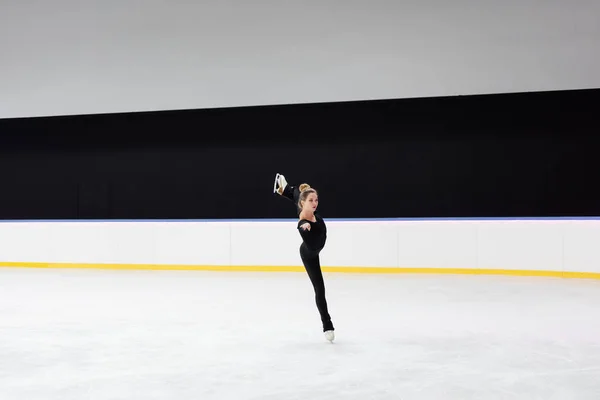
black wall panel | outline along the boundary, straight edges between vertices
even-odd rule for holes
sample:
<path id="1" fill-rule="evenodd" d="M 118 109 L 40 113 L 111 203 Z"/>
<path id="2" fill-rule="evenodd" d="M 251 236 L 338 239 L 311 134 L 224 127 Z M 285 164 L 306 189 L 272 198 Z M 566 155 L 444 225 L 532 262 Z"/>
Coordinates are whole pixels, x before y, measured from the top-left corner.
<path id="1" fill-rule="evenodd" d="M 581 216 L 600 215 L 599 185 L 600 179 L 600 124 L 596 104 L 600 104 L 600 90 L 576 91 L 278 106 L 0 120 L 0 219 L 264 218 L 295 217 L 291 204 L 271 194 L 274 174 L 281 171 L 293 182 L 308 182 L 321 191 L 321 211 L 328 217 L 481 217 L 512 216 Z"/>

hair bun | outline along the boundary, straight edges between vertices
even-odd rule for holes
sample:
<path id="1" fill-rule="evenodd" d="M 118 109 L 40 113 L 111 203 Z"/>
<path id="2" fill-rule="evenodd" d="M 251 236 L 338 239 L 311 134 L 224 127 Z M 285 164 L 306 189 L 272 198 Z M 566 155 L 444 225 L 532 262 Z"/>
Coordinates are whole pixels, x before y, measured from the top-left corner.
<path id="1" fill-rule="evenodd" d="M 302 183 L 299 187 L 300 192 L 304 191 L 311 188 L 309 184 L 305 183 Z"/>

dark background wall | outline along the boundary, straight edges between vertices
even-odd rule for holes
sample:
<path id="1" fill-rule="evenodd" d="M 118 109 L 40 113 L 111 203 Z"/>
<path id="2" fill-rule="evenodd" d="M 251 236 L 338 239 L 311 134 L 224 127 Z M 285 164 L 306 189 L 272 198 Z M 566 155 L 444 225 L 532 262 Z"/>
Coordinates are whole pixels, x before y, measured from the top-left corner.
<path id="1" fill-rule="evenodd" d="M 600 90 L 573 91 L 299 105 L 13 119 L 0 120 L 0 219 L 277 218 L 295 217 L 292 205 L 271 193 L 275 172 L 284 173 L 292 183 L 307 182 L 320 190 L 321 210 L 326 217 L 354 218 L 359 217 L 583 216 L 600 215 L 600 201 L 597 188 L 600 182 L 600 127 L 596 105 L 600 103 Z"/>

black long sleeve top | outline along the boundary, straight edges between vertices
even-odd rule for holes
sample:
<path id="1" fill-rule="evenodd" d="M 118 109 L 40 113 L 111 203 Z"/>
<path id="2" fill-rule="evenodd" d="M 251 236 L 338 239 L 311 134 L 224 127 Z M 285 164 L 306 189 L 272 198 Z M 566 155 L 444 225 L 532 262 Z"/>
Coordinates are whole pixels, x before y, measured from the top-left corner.
<path id="1" fill-rule="evenodd" d="M 327 237 L 327 228 L 325 223 L 322 217 L 316 212 L 315 213 L 316 222 L 308 221 L 310 220 L 303 219 L 299 221 L 297 227 L 303 240 L 309 249 L 316 251 L 320 251 L 325 245 Z M 311 228 L 310 230 L 305 230 L 300 226 L 306 223 L 309 223 Z"/>
<path id="2" fill-rule="evenodd" d="M 314 212 L 316 222 L 314 222 L 304 219 L 298 221 L 297 228 L 304 242 L 308 248 L 314 251 L 320 251 L 325 245 L 327 237 L 327 228 L 325 222 L 319 212 Z M 296 186 L 288 184 L 283 192 L 283 196 L 292 201 L 296 207 L 297 214 L 299 215 L 301 211 L 298 205 L 300 193 L 299 188 Z M 310 231 L 302 229 L 301 226 L 306 223 L 310 223 L 311 227 Z"/>

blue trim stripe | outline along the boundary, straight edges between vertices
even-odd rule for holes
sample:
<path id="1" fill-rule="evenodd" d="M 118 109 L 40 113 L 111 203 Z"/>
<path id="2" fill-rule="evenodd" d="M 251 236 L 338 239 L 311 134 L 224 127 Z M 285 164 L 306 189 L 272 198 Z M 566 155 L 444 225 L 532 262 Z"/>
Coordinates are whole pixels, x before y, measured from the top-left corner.
<path id="1" fill-rule="evenodd" d="M 528 221 L 534 221 L 589 220 L 600 220 L 600 216 L 578 217 L 568 217 L 563 217 L 443 217 L 421 218 L 325 218 L 326 221 L 358 222 L 361 221 L 374 222 L 397 221 Z M 58 219 L 36 220 L 0 220 L 0 223 L 21 223 L 44 222 L 48 223 L 57 222 L 72 222 L 89 223 L 94 222 L 99 223 L 112 222 L 129 222 L 143 223 L 150 222 L 209 222 L 213 223 L 218 222 L 222 223 L 239 222 L 285 222 L 298 221 L 294 218 L 270 219 L 266 218 L 264 219 L 90 219 Z"/>

